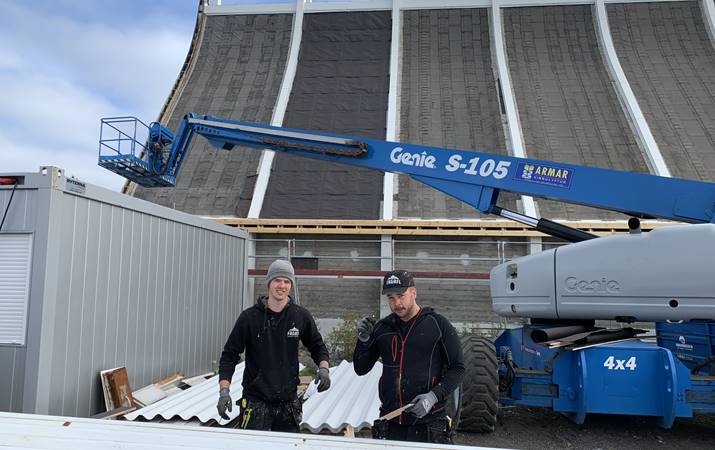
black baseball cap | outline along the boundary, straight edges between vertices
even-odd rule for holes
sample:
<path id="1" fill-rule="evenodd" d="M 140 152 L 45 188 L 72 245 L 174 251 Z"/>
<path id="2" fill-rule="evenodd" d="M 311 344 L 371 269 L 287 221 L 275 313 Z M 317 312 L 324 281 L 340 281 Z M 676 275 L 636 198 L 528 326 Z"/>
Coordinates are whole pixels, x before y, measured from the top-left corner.
<path id="1" fill-rule="evenodd" d="M 382 294 L 386 295 L 394 293 L 400 294 L 405 292 L 410 287 L 414 287 L 414 280 L 411 274 L 405 270 L 396 270 L 388 272 L 384 275 L 382 289 Z"/>

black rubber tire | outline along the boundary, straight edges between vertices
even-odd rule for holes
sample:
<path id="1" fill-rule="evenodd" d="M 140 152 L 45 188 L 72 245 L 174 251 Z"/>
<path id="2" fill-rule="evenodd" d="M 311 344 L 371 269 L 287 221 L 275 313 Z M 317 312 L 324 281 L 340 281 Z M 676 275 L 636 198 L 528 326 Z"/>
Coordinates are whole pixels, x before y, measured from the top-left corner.
<path id="1" fill-rule="evenodd" d="M 495 345 L 487 338 L 475 336 L 466 336 L 461 339 L 466 371 L 463 383 L 460 390 L 458 410 L 455 415 L 457 419 L 457 428 L 461 431 L 476 433 L 494 432 L 497 420 L 499 393 L 498 365 Z"/>

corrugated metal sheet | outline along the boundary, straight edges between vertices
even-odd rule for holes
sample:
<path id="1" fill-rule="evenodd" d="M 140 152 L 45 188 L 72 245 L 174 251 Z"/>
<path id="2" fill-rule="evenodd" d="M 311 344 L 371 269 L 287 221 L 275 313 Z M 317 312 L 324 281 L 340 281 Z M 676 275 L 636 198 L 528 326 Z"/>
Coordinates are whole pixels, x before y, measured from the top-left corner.
<path id="1" fill-rule="evenodd" d="M 382 364 L 378 361 L 371 371 L 363 376 L 358 376 L 353 369 L 353 364 L 343 360 L 338 367 L 331 368 L 331 388 L 325 392 L 312 394 L 303 406 L 303 421 L 300 428 L 316 432 L 327 429 L 334 433 L 343 430 L 347 425 L 351 425 L 356 431 L 371 427 L 373 421 L 379 417 L 380 400 L 378 394 L 378 381 L 382 374 Z"/>
<path id="2" fill-rule="evenodd" d="M 229 422 L 219 417 L 216 408 L 219 390 L 218 381 L 218 375 L 209 379 L 180 393 L 171 396 L 124 416 L 127 420 L 135 420 L 139 418 L 146 420 L 152 420 L 159 418 L 166 420 L 171 420 L 177 417 L 187 421 L 197 419 L 202 423 L 206 423 L 214 419 L 221 424 L 225 424 Z M 241 362 L 236 367 L 231 384 L 231 395 L 234 402 L 241 398 L 242 392 L 241 382 L 243 375 L 245 363 Z M 234 406 L 233 411 L 227 412 L 231 421 L 238 416 L 239 408 Z"/>
<path id="3" fill-rule="evenodd" d="M 354 372 L 352 363 L 344 361 L 338 366 L 331 368 L 331 389 L 322 393 L 315 392 L 315 384 L 311 383 L 308 392 L 310 396 L 303 406 L 303 421 L 300 428 L 316 432 L 327 430 L 336 433 L 351 425 L 356 431 L 370 426 L 379 415 L 380 401 L 378 395 L 377 385 L 382 372 L 382 366 L 379 361 L 370 373 L 364 376 L 359 376 Z M 221 424 L 229 423 L 217 415 L 216 405 L 218 394 L 218 375 L 205 382 L 129 414 L 124 417 L 129 420 L 154 420 L 158 419 L 169 420 L 180 418 L 184 420 L 197 419 L 204 424 L 214 419 Z M 231 394 L 234 402 L 242 396 L 241 382 L 244 366 L 243 362 L 237 365 L 232 381 Z M 228 413 L 231 420 L 238 416 L 238 408 L 234 407 L 232 412 Z"/>
<path id="4" fill-rule="evenodd" d="M 408 449 L 474 449 L 478 447 L 454 446 L 341 437 L 333 436 L 226 429 L 211 427 L 188 427 L 183 425 L 131 422 L 110 420 L 85 419 L 10 413 L 0 413 L 0 427 L 1 445 L 11 448 L 92 450 L 97 449 L 174 449 L 183 448 L 214 450 L 238 448 L 256 450 L 322 450 L 347 448 L 360 449 L 392 449 L 396 447 Z"/>

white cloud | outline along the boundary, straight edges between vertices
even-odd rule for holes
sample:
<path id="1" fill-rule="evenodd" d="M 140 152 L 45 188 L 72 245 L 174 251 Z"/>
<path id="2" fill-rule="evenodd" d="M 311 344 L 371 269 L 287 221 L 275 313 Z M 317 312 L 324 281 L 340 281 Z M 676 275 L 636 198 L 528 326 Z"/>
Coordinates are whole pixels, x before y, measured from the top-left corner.
<path id="1" fill-rule="evenodd" d="M 67 151 L 61 148 L 23 144 L 19 144 L 15 141 L 4 140 L 0 135 L 0 173 L 37 172 L 41 166 L 55 166 L 65 169 L 66 176 L 73 176 L 81 180 L 113 190 L 118 192 L 124 184 L 125 180 L 121 177 L 97 166 L 96 152 L 79 152 Z"/>
<path id="2" fill-rule="evenodd" d="M 33 3 L 3 3 L 3 16 L 0 20 L 0 172 L 8 170 L 34 172 L 42 165 L 58 165 L 81 179 L 117 190 L 123 184 L 122 179 L 96 165 L 100 117 L 134 114 L 147 122 L 155 120 L 183 64 L 192 32 L 177 26 L 176 21 L 162 17 L 122 21 L 117 27 L 54 15 L 33 7 Z"/>

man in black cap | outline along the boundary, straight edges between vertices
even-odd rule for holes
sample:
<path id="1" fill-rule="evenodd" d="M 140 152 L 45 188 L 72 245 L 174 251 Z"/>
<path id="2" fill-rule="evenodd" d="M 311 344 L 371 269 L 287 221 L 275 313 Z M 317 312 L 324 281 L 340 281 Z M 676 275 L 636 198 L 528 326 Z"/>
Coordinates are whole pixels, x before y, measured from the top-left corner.
<path id="1" fill-rule="evenodd" d="M 417 294 L 413 278 L 406 270 L 397 270 L 386 273 L 383 279 L 382 294 L 387 296 L 392 314 L 377 322 L 369 316 L 358 321 L 358 337 L 353 358 L 355 371 L 359 376 L 370 372 L 378 358 L 382 358 L 383 372 L 379 384 L 379 393 L 382 404 L 380 411 L 381 416 L 408 405 L 402 414 L 388 421 L 376 421 L 373 427 L 373 437 L 385 439 L 439 443 L 452 443 L 451 419 L 446 416 L 445 400 L 461 382 L 465 371 L 460 341 L 455 329 L 445 317 L 434 312 L 432 308 L 419 306 L 416 301 Z"/>
<path id="2" fill-rule="evenodd" d="M 317 375 L 318 393 L 330 388 L 329 368 L 329 354 L 312 316 L 306 309 L 294 303 L 289 294 L 295 283 L 294 269 L 290 262 L 276 259 L 269 267 L 267 273 L 268 295 L 258 299 L 256 304 L 241 313 L 225 345 L 219 364 L 219 397 L 217 408 L 220 416 L 228 421 L 227 411 L 232 412 L 232 399 L 230 395 L 230 385 L 236 364 L 240 361 L 240 355 L 245 351 L 245 368 L 242 381 L 243 395 L 238 402 L 240 409 L 237 426 L 244 429 L 298 432 L 303 408 L 297 397 L 298 375 L 298 344 L 299 340 L 310 352 L 312 358 L 319 367 Z"/>

